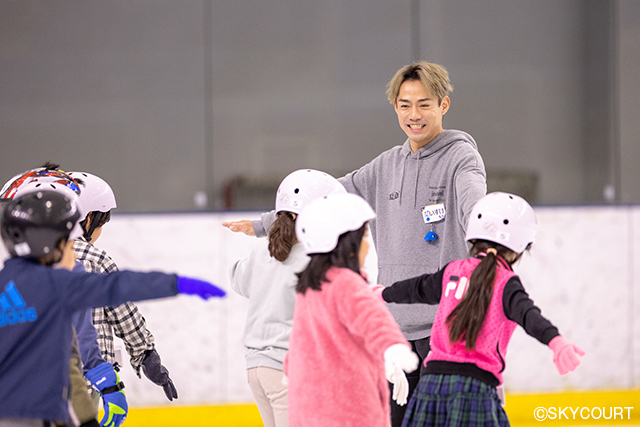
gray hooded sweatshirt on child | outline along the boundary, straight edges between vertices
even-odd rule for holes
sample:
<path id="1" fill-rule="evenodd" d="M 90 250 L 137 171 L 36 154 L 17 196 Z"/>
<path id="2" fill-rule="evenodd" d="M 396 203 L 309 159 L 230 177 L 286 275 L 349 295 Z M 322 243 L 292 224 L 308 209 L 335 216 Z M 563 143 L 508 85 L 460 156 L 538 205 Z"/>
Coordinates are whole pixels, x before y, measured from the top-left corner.
<path id="1" fill-rule="evenodd" d="M 365 166 L 339 179 L 348 191 L 361 196 L 374 208 L 377 218 L 369 223 L 377 254 L 378 271 L 377 282 L 388 287 L 397 281 L 437 271 L 453 259 L 462 259 L 468 257 L 468 247 L 465 241 L 465 233 L 468 217 L 475 203 L 486 194 L 486 176 L 483 162 L 473 138 L 465 132 L 447 129 L 414 154 L 407 139 L 403 145 L 394 147 L 380 155 Z M 388 307 L 408 340 L 416 340 L 429 336 L 438 306 L 419 304 L 397 304 L 389 303 Z M 276 216 L 271 211 L 253 224 L 257 236 L 264 236 Z M 429 223 L 423 218 L 422 209 L 427 206 L 431 212 L 438 211 L 438 204 L 444 204 L 444 220 L 437 216 L 428 218 Z M 432 242 L 425 241 L 425 236 L 431 230 L 439 236 Z"/>

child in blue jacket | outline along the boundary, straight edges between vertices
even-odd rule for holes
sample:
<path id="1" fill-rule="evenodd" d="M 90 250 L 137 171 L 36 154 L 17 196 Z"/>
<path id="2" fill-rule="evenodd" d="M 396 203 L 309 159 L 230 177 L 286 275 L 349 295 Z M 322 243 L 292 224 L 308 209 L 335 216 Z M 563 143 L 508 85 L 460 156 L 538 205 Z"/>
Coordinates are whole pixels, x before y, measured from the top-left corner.
<path id="1" fill-rule="evenodd" d="M 225 296 L 223 290 L 207 282 L 195 279 L 155 272 L 145 273 L 122 271 L 107 275 L 74 273 L 58 266 L 72 267 L 75 260 L 71 233 L 81 216 L 77 201 L 53 191 L 43 190 L 17 197 L 6 203 L 2 213 L 0 228 L 2 239 L 11 257 L 0 272 L 0 382 L 0 424 L 28 425 L 33 422 L 64 422 L 68 421 L 69 365 L 73 313 L 86 308 L 120 304 L 126 301 L 136 301 L 173 296 L 179 293 L 197 295 L 205 299 Z M 114 381 L 109 376 L 114 374 L 112 370 L 94 381 L 98 384 Z"/>

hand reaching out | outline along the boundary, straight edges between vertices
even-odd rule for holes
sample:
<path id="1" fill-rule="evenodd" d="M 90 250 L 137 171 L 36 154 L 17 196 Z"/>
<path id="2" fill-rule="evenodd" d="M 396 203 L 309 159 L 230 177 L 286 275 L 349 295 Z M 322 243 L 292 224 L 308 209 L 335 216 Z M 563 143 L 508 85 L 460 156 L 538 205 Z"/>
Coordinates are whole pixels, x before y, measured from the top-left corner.
<path id="1" fill-rule="evenodd" d="M 240 220 L 242 221 L 223 222 L 222 225 L 227 228 L 236 233 L 240 232 L 245 234 L 249 236 L 254 236 L 256 235 L 255 231 L 253 227 L 253 222 L 250 220 Z"/>
<path id="2" fill-rule="evenodd" d="M 408 345 L 400 344 L 394 344 L 385 350 L 384 354 L 385 368 L 385 375 L 388 381 L 393 384 L 393 391 L 392 398 L 396 401 L 398 405 L 402 406 L 406 404 L 408 399 L 409 387 L 405 372 L 412 372 L 418 367 L 419 359 L 417 355 L 413 353 Z"/>
<path id="3" fill-rule="evenodd" d="M 157 385 L 163 387 L 166 397 L 171 401 L 178 398 L 177 391 L 169 375 L 169 370 L 161 364 L 161 360 L 159 355 L 155 349 L 145 351 L 145 357 L 142 363 L 142 371 L 148 379 Z"/>
<path id="4" fill-rule="evenodd" d="M 553 350 L 554 356 L 553 360 L 560 375 L 564 375 L 576 369 L 580 362 L 580 358 L 586 354 L 582 349 L 559 334 L 549 343 L 549 347 Z"/>

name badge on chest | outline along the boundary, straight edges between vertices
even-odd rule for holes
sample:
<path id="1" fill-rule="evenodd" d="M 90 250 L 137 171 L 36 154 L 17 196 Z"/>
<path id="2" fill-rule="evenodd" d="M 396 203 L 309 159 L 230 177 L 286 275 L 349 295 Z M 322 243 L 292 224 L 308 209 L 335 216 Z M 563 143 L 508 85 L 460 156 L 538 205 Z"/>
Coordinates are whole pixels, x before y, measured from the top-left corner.
<path id="1" fill-rule="evenodd" d="M 425 236 L 424 239 L 427 243 L 431 243 L 435 242 L 438 238 L 437 234 L 434 230 L 433 224 L 440 221 L 444 220 L 446 216 L 445 208 L 443 203 L 438 203 L 440 204 L 431 205 L 423 207 L 421 212 L 422 212 L 423 219 L 426 224 L 431 224 L 430 229 Z"/>
<path id="2" fill-rule="evenodd" d="M 444 208 L 444 203 L 437 204 L 426 206 L 422 208 L 422 214 L 424 222 L 428 224 L 440 221 L 445 219 L 446 215 L 445 206 Z"/>

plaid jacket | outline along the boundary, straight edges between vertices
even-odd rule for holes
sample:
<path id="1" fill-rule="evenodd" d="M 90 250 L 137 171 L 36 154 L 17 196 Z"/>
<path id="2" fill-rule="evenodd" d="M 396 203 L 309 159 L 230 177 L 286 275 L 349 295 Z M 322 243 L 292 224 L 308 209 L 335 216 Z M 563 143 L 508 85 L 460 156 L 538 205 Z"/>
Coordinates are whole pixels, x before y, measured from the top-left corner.
<path id="1" fill-rule="evenodd" d="M 114 348 L 114 334 L 124 342 L 125 348 L 130 357 L 130 362 L 139 378 L 141 365 L 146 350 L 154 349 L 154 336 L 147 330 L 145 320 L 134 303 L 129 302 L 116 307 L 93 308 L 93 322 L 98 334 L 98 342 L 103 358 L 109 363 L 116 364 Z M 116 265 L 106 252 L 93 246 L 82 237 L 75 240 L 74 249 L 77 255 L 77 260 L 81 262 L 87 272 L 106 274 L 118 270 Z"/>

